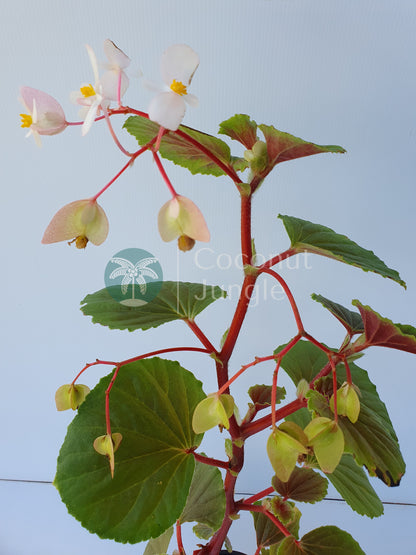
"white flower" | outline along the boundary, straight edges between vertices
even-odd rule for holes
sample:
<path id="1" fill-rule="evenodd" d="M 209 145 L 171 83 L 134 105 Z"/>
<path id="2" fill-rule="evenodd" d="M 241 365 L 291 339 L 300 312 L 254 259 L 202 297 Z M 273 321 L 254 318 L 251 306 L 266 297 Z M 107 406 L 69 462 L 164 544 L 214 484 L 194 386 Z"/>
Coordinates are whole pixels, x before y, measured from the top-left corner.
<path id="1" fill-rule="evenodd" d="M 107 70 L 100 79 L 99 77 L 97 59 L 93 50 L 88 44 L 86 46 L 92 67 L 94 76 L 94 85 L 86 83 L 81 86 L 79 92 L 77 91 L 71 94 L 71 100 L 84 107 L 80 112 L 80 117 L 84 119 L 82 130 L 83 137 L 88 132 L 91 126 L 101 109 L 107 109 L 112 101 L 119 101 L 126 91 L 129 83 L 129 80 L 123 69 L 129 65 L 130 60 L 111 40 L 107 39 L 104 43 L 104 51 L 109 62 L 106 66 Z"/>
<path id="2" fill-rule="evenodd" d="M 161 61 L 161 70 L 162 78 L 168 89 L 167 91 L 159 92 L 151 101 L 148 112 L 150 119 L 165 128 L 173 131 L 177 129 L 181 123 L 185 114 L 186 108 L 186 103 L 195 107 L 198 103 L 197 97 L 188 93 L 188 88 L 195 72 L 199 64 L 199 56 L 192 48 L 186 45 L 180 44 L 171 46 L 163 53 Z"/>
<path id="3" fill-rule="evenodd" d="M 67 126 L 64 112 L 61 106 L 53 97 L 42 91 L 28 87 L 20 87 L 20 100 L 27 110 L 28 114 L 20 114 L 22 122 L 21 128 L 30 128 L 26 136 L 33 135 L 38 146 L 41 146 L 41 142 L 40 135 L 54 135 L 63 131 Z"/>
<path id="4" fill-rule="evenodd" d="M 102 93 L 105 99 L 119 102 L 121 98 L 127 90 L 129 83 L 129 78 L 123 70 L 129 66 L 130 62 L 130 58 L 109 39 L 104 40 L 104 52 L 109 62 L 104 67 L 108 70 L 101 76 L 100 80 L 102 88 Z"/>

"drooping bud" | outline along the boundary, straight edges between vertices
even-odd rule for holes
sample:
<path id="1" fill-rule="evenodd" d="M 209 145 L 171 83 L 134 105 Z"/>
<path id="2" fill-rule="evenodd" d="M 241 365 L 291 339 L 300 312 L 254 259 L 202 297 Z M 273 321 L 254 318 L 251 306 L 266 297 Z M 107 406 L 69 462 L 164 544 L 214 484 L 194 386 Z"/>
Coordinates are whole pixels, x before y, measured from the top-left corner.
<path id="1" fill-rule="evenodd" d="M 198 434 L 203 433 L 212 428 L 218 425 L 229 429 L 229 419 L 233 413 L 234 409 L 234 400 L 232 396 L 224 394 L 219 396 L 216 394 L 211 394 L 200 402 L 195 409 L 193 416 L 192 423 L 193 430 Z"/>
<path id="2" fill-rule="evenodd" d="M 336 422 L 326 417 L 316 417 L 306 427 L 304 431 L 308 438 L 308 443 L 312 446 L 320 467 L 323 472 L 332 473 L 338 465 L 344 451 L 344 436 L 342 431 Z"/>
<path id="3" fill-rule="evenodd" d="M 58 388 L 55 395 L 55 400 L 56 406 L 58 411 L 62 411 L 70 409 L 75 410 L 79 407 L 86 397 L 90 391 L 89 387 L 81 384 L 66 384 Z"/>
<path id="4" fill-rule="evenodd" d="M 274 429 L 269 437 L 267 444 L 267 451 L 269 459 L 278 478 L 283 482 L 288 481 L 298 459 L 299 455 L 309 453 L 306 446 L 307 439 L 303 431 L 299 426 L 292 422 L 284 422 L 279 427 Z"/>
<path id="5" fill-rule="evenodd" d="M 353 385 L 346 382 L 344 382 L 341 387 L 337 390 L 336 394 L 337 398 L 337 413 L 340 415 L 347 416 L 352 423 L 355 423 L 358 419 L 360 411 L 360 403 L 358 395 L 356 390 Z M 330 403 L 330 408 L 334 413 L 334 395 L 331 396 Z"/>
<path id="6" fill-rule="evenodd" d="M 168 242 L 178 237 L 178 248 L 183 251 L 192 249 L 196 241 L 208 242 L 210 239 L 210 234 L 203 216 L 197 206 L 189 199 L 180 195 L 178 195 L 163 205 L 159 212 L 158 219 L 158 227 L 162 240 Z"/>
<path id="7" fill-rule="evenodd" d="M 101 436 L 97 437 L 94 441 L 93 446 L 96 451 L 100 454 L 106 456 L 109 461 L 111 476 L 113 479 L 114 475 L 114 471 L 115 461 L 114 454 L 117 450 L 122 440 L 122 433 L 114 433 L 110 435 L 108 434 Z"/>
<path id="8" fill-rule="evenodd" d="M 67 204 L 57 212 L 49 224 L 42 239 L 42 244 L 48 244 L 67 240 L 71 239 L 70 243 L 75 242 L 76 247 L 80 249 L 85 248 L 89 240 L 96 245 L 103 243 L 108 234 L 109 224 L 105 213 L 101 206 L 93 199 L 83 199 Z"/>

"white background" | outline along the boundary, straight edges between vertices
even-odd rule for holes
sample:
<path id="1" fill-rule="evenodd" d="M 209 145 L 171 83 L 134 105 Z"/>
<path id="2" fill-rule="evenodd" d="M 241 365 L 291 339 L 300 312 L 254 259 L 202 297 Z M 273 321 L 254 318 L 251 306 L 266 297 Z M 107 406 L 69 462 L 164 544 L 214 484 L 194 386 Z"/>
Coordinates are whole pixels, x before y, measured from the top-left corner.
<path id="1" fill-rule="evenodd" d="M 84 253 L 63 244 L 44 246 L 39 241 L 52 215 L 65 203 L 93 195 L 113 177 L 125 162 L 103 125 L 95 125 L 83 139 L 77 126 L 44 141 L 40 150 L 19 126 L 18 86 L 27 85 L 46 91 L 62 102 L 68 121 L 77 120 L 77 108 L 69 103 L 69 93 L 93 78 L 84 44 L 89 43 L 103 61 L 102 42 L 109 37 L 131 57 L 133 68 L 140 68 L 148 79 L 159 81 L 159 56 L 167 46 L 186 42 L 200 54 L 200 65 L 190 89 L 201 100 L 197 109 L 188 109 L 184 123 L 212 134 L 217 132 L 219 123 L 236 113 L 247 113 L 255 120 L 320 144 L 340 144 L 348 150 L 346 155 L 319 155 L 280 165 L 266 181 L 254 201 L 254 234 L 258 252 L 268 255 L 287 249 L 288 241 L 278 212 L 329 226 L 374 252 L 407 281 L 408 291 L 389 280 L 330 260 L 309 256 L 309 270 L 299 258 L 297 271 L 284 265 L 281 270 L 296 298 L 307 329 L 323 342 L 336 347 L 342 339 L 343 329 L 322 307 L 309 298 L 314 291 L 347 306 L 355 297 L 394 321 L 415 325 L 416 269 L 414 254 L 416 76 L 416 4 L 412 1 L 270 0 L 84 1 L 18 1 L 3 3 L 1 20 L 2 84 L 1 90 L 2 122 L 1 144 L 2 230 L 2 378 L 0 479 L 52 481 L 56 458 L 72 413 L 56 413 L 53 394 L 61 384 L 70 382 L 84 364 L 98 358 L 120 360 L 165 346 L 199 344 L 180 321 L 148 332 L 118 332 L 93 324 L 79 311 L 79 303 L 86 294 L 102 288 L 105 264 L 114 253 L 126 247 L 144 248 L 159 257 L 167 280 L 203 281 L 227 288 L 242 281 L 239 268 L 222 269 L 228 256 L 235 257 L 239 248 L 239 204 L 236 190 L 228 178 L 196 177 L 166 161 L 166 169 L 179 193 L 192 198 L 203 211 L 212 235 L 210 249 L 199 256 L 205 269 L 196 265 L 196 250 L 177 256 L 175 243 L 164 244 L 157 234 L 157 212 L 170 197 L 149 155 L 143 157 L 103 196 L 101 202 L 110 220 L 110 236 L 100 248 L 89 245 Z M 52 485 L 1 481 L 0 553 L 7 555 L 104 554 L 142 553 L 145 545 L 131 546 L 102 540 L 86 531 L 69 515 Z M 375 348 L 359 363 L 368 371 L 388 409 L 409 467 L 399 488 L 389 489 L 378 480 L 371 480 L 383 501 L 416 503 L 416 476 L 413 415 L 415 382 L 413 355 Z M 356 515 L 345 503 L 328 501 L 316 506 L 302 506 L 301 534 L 323 524 L 334 524 L 352 533 L 367 554 L 414 554 L 415 507 L 385 506 L 385 516 L 372 520 Z M 256 356 L 266 355 L 297 332 L 287 301 L 273 301 L 259 281 L 258 302 L 252 306 L 232 360 L 232 372 Z M 246 467 L 239 481 L 238 491 L 252 493 L 269 486 L 272 472 L 265 454 L 264 436 L 247 441 Z M 235 287 L 226 301 L 218 301 L 196 320 L 216 346 L 229 323 L 236 303 Z M 271 383 L 272 365 L 251 368 L 233 391 L 243 413 L 248 398 L 245 392 L 252 383 Z M 204 381 L 206 393 L 216 389 L 212 363 L 198 355 L 184 354 L 177 359 Z M 230 535 L 235 548 L 252 555 L 256 547 L 246 514 Z M 145 111 L 151 96 L 133 76 L 124 102 Z M 209 455 L 224 456 L 215 431 L 208 433 L 202 447 Z M 95 366 L 82 381 L 92 387 L 108 369 Z M 126 148 L 135 148 L 133 139 L 123 132 L 119 135 Z M 282 375 L 290 399 L 293 390 Z M 235 143 L 233 154 L 243 153 Z"/>

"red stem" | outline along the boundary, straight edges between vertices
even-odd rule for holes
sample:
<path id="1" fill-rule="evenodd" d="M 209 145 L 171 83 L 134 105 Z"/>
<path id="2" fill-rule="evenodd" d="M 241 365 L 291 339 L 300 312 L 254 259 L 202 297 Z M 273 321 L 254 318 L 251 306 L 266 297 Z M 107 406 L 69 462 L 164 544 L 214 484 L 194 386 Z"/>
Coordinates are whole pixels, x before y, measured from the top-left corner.
<path id="1" fill-rule="evenodd" d="M 253 504 L 257 501 L 269 495 L 274 492 L 275 492 L 275 490 L 272 486 L 244 500 L 245 505 L 246 504 Z"/>
<path id="2" fill-rule="evenodd" d="M 264 417 L 257 420 L 241 427 L 241 435 L 244 440 L 251 436 L 271 426 L 272 422 L 272 415 L 270 414 Z M 307 402 L 306 399 L 296 399 L 276 411 L 276 421 L 280 420 L 286 417 L 300 409 L 307 406 Z"/>
<path id="3" fill-rule="evenodd" d="M 115 370 L 113 376 L 107 389 L 105 393 L 105 406 L 106 428 L 106 432 L 111 438 L 111 426 L 110 419 L 109 398 L 109 394 L 113 386 L 121 366 L 117 365 Z"/>
<path id="4" fill-rule="evenodd" d="M 165 170 L 157 153 L 157 152 L 153 151 L 153 157 L 160 172 L 173 198 L 176 198 L 178 195 L 167 175 Z"/>
<path id="5" fill-rule="evenodd" d="M 270 512 L 261 505 L 256 505 L 248 504 L 245 502 L 241 502 L 237 503 L 237 510 L 243 510 L 253 512 L 258 512 L 263 514 L 267 516 L 283 534 L 287 537 L 292 535 L 282 523 Z"/>
<path id="6" fill-rule="evenodd" d="M 196 460 L 204 464 L 221 468 L 222 468 L 228 471 L 230 466 L 228 461 L 222 461 L 212 458 L 196 453 L 191 450 L 188 452 L 192 452 L 193 455 L 195 459 Z"/>
<path id="7" fill-rule="evenodd" d="M 295 318 L 299 333 L 303 333 L 304 329 L 298 308 L 295 301 L 293 296 L 288 286 L 283 278 L 275 271 L 268 268 L 264 268 L 262 273 L 267 273 L 276 279 L 279 283 L 283 289 L 290 303 Z"/>
<path id="8" fill-rule="evenodd" d="M 179 520 L 177 521 L 176 522 L 176 535 L 178 550 L 180 555 L 186 555 L 183 544 L 181 530 L 181 524 Z"/>
<path id="9" fill-rule="evenodd" d="M 290 248 L 285 251 L 273 257 L 259 266 L 259 271 L 262 272 L 266 269 L 270 268 L 275 265 L 292 256 L 298 253 L 297 252 L 294 248 Z"/>
<path id="10" fill-rule="evenodd" d="M 277 362 L 276 367 L 273 374 L 272 388 L 271 397 L 272 422 L 272 427 L 274 430 L 276 423 L 276 395 L 277 381 L 278 371 L 280 367 L 280 357 Z"/>
<path id="11" fill-rule="evenodd" d="M 129 157 L 133 156 L 133 153 L 128 152 L 121 144 L 117 137 L 112 125 L 111 122 L 107 109 L 103 108 L 103 111 L 108 128 L 113 139 L 118 148 L 127 156 Z"/>
<path id="12" fill-rule="evenodd" d="M 179 129 L 173 132 L 187 141 L 197 148 L 207 156 L 221 169 L 237 184 L 242 183 L 242 182 L 233 168 L 229 166 L 224 163 L 208 149 L 200 143 L 185 132 Z"/>
<path id="13" fill-rule="evenodd" d="M 215 348 L 209 340 L 195 322 L 194 320 L 190 319 L 186 319 L 185 321 L 189 327 L 204 346 L 205 347 L 207 352 L 217 355 L 217 352 Z"/>

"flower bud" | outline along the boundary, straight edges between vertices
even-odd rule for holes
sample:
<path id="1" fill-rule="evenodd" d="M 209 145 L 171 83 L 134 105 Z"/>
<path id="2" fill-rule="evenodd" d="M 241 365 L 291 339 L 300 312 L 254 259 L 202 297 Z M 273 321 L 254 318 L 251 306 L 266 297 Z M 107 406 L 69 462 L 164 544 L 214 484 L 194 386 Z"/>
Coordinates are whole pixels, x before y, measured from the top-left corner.
<path id="1" fill-rule="evenodd" d="M 70 409 L 75 410 L 78 408 L 90 391 L 90 389 L 86 385 L 78 384 L 66 384 L 58 388 L 55 395 L 55 400 L 56 406 L 58 411 L 62 411 Z"/>
<path id="2" fill-rule="evenodd" d="M 355 423 L 358 419 L 360 411 L 360 403 L 358 395 L 353 385 L 346 382 L 336 391 L 337 400 L 337 413 L 340 415 L 347 416 L 352 423 Z M 330 408 L 334 413 L 334 395 L 331 396 L 330 403 Z"/>
<path id="3" fill-rule="evenodd" d="M 219 396 L 216 394 L 212 394 L 200 402 L 195 409 L 193 416 L 192 423 L 193 430 L 198 434 L 203 433 L 217 425 L 225 427 L 227 430 L 229 427 L 229 418 L 233 414 L 234 408 L 234 400 L 232 396 L 224 394 Z"/>
<path id="4" fill-rule="evenodd" d="M 76 247 L 80 249 L 85 247 L 89 241 L 96 245 L 103 243 L 107 236 L 109 227 L 107 218 L 105 213 L 101 206 L 94 200 L 90 199 L 84 199 L 67 204 L 56 213 L 47 228 L 42 239 L 42 244 L 47 244 L 72 239 L 69 244 L 75 242 Z"/>
<path id="5" fill-rule="evenodd" d="M 97 453 L 106 456 L 109 461 L 110 467 L 111 477 L 114 478 L 114 469 L 115 463 L 114 454 L 117 450 L 122 440 L 122 434 L 118 433 L 114 433 L 110 435 L 108 434 L 101 436 L 97 437 L 94 441 L 93 446 Z"/>
<path id="6" fill-rule="evenodd" d="M 197 206 L 189 199 L 180 195 L 178 195 L 163 205 L 159 212 L 158 219 L 158 227 L 162 240 L 168 242 L 178 237 L 178 246 L 180 250 L 185 251 L 192 249 L 196 241 L 208 242 L 210 238 L 210 234 L 203 216 Z"/>
<path id="7" fill-rule="evenodd" d="M 304 431 L 308 438 L 309 444 L 312 446 L 320 467 L 323 472 L 332 473 L 338 465 L 344 450 L 344 438 L 343 433 L 336 422 L 326 417 L 316 417 L 306 427 Z"/>

